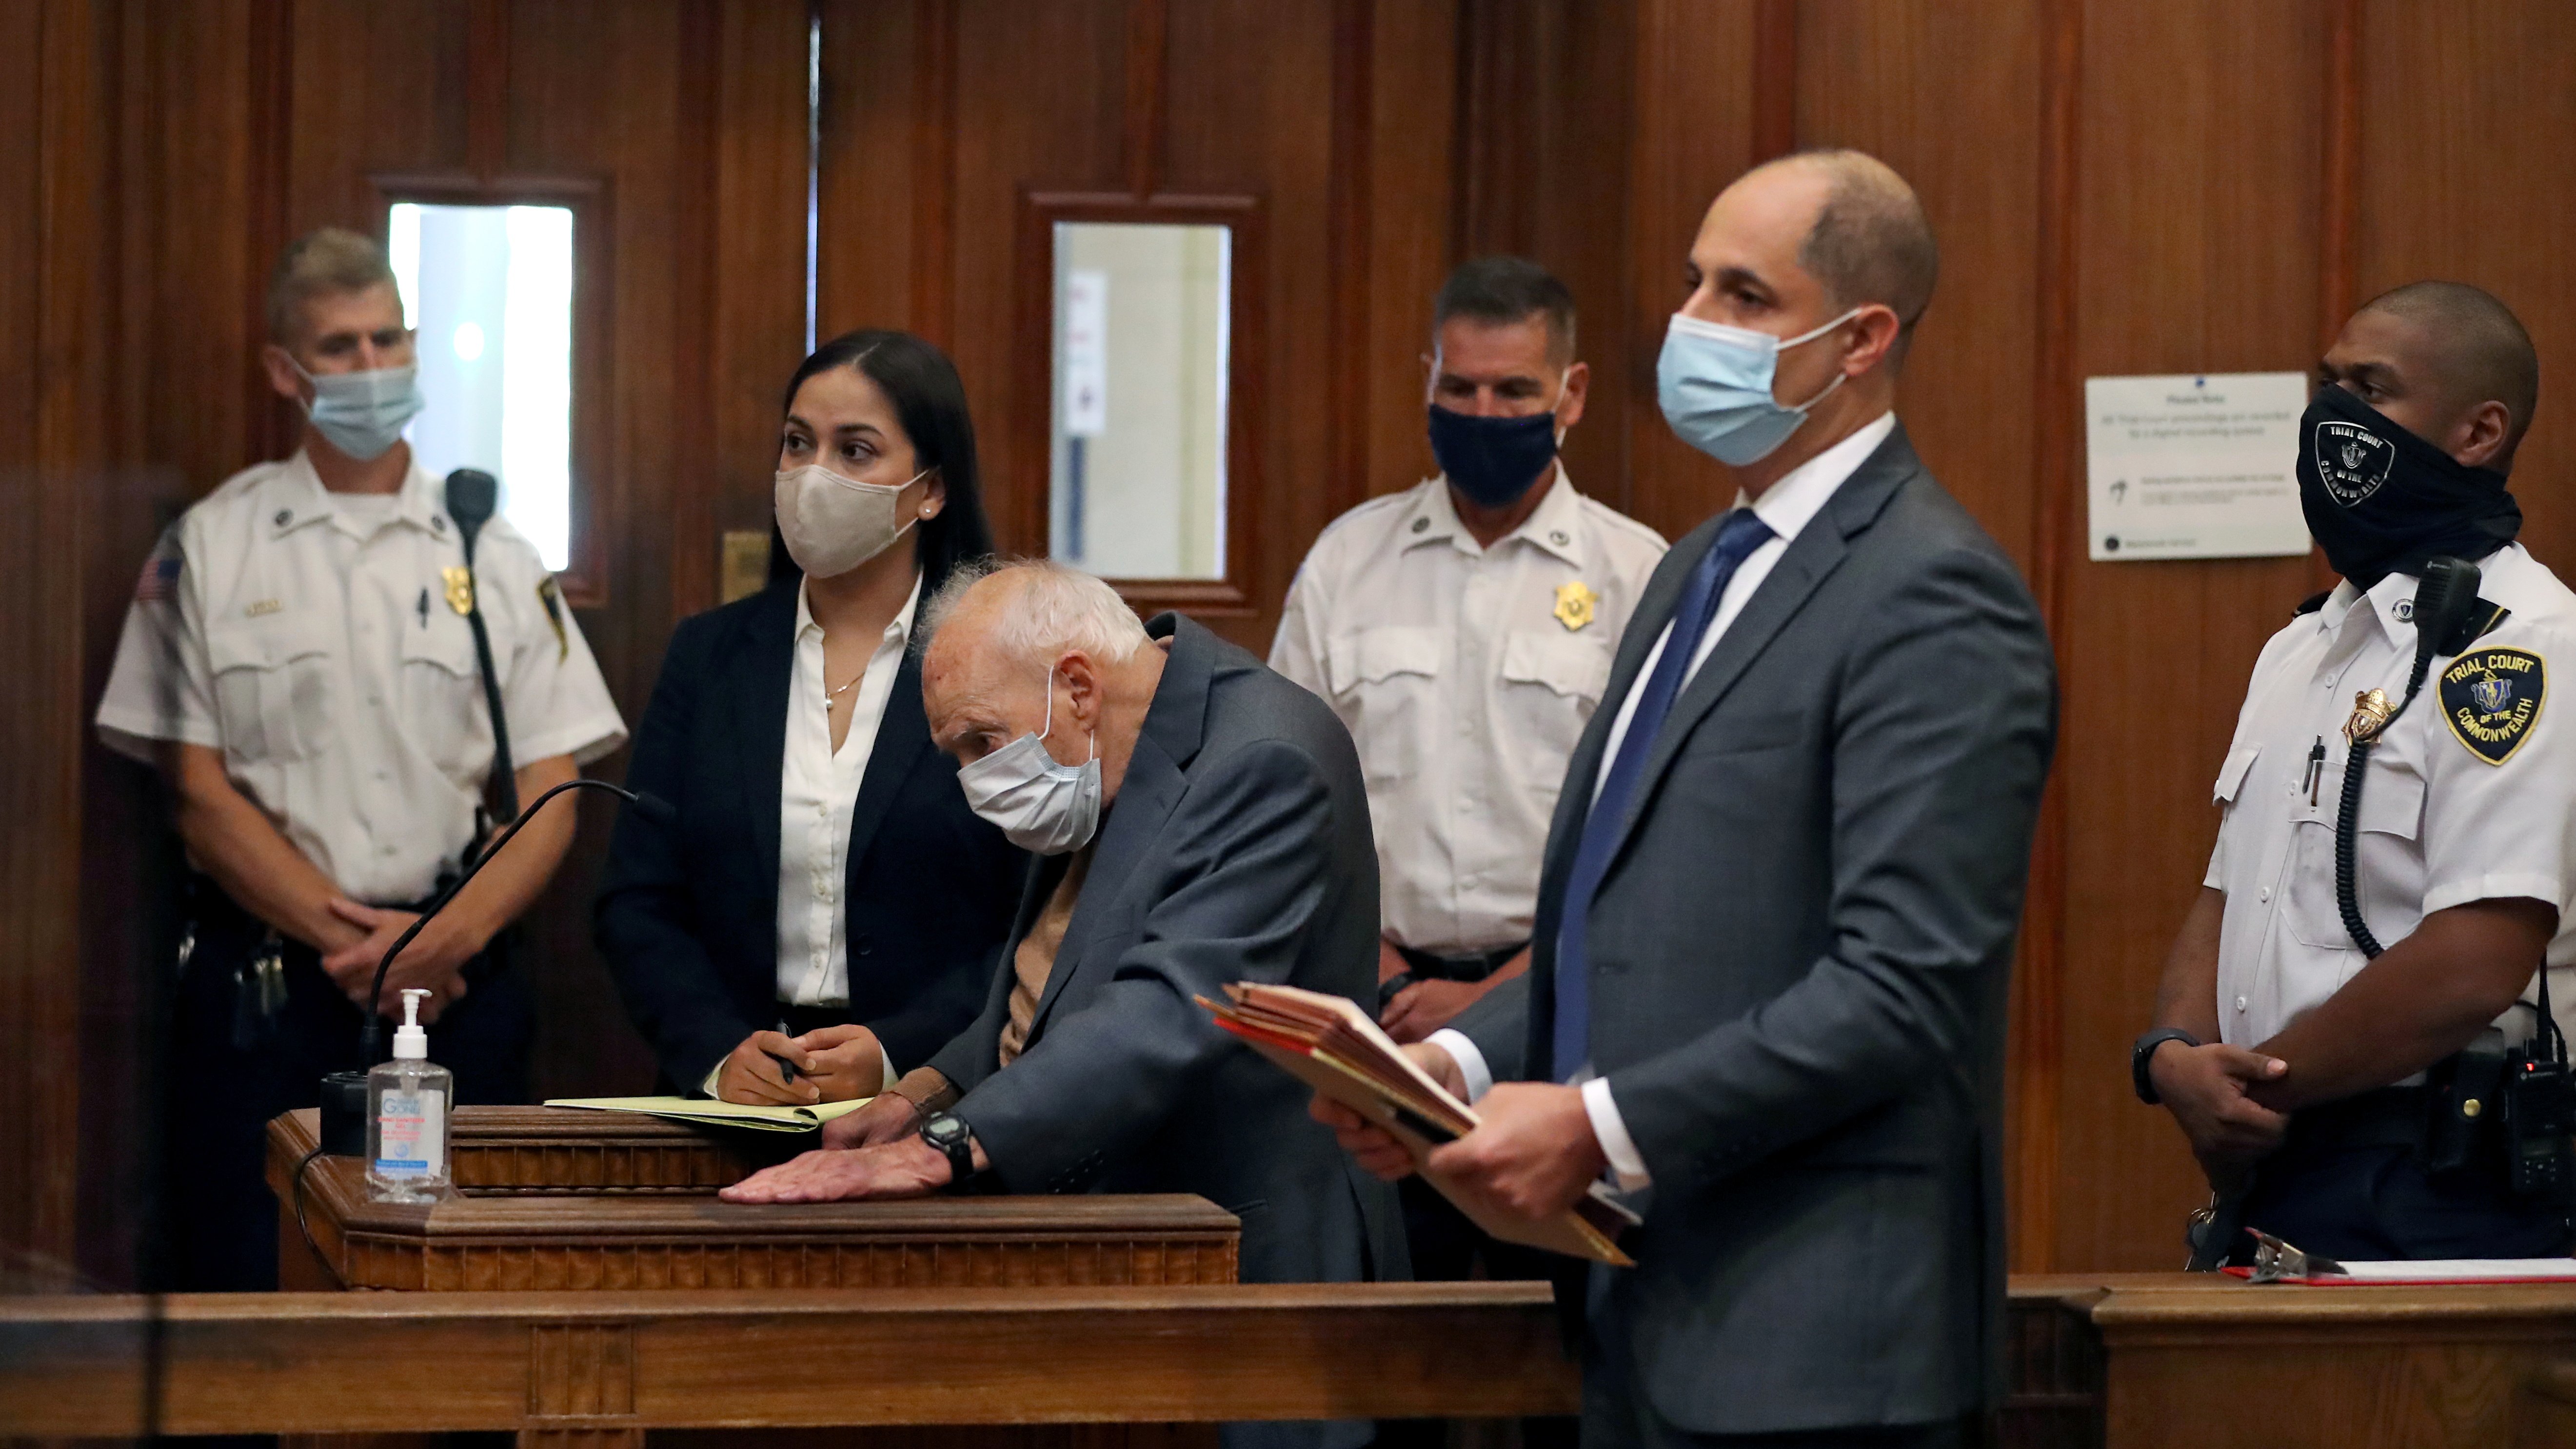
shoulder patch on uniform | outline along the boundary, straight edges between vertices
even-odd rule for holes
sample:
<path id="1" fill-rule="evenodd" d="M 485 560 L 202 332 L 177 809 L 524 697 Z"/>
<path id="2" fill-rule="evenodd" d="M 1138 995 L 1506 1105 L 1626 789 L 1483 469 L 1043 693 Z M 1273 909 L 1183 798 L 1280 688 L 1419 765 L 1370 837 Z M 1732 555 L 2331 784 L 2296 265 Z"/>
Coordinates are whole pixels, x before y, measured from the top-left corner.
<path id="1" fill-rule="evenodd" d="M 568 657 L 568 639 L 563 618 L 559 587 L 555 576 L 550 573 L 542 575 L 536 587 L 536 592 L 558 641 L 559 662 Z"/>
<path id="2" fill-rule="evenodd" d="M 2531 650 L 2493 645 L 2464 654 L 2447 666 L 2440 677 L 2440 698 L 2445 718 L 2455 736 L 2468 751 L 2492 765 L 2500 765 L 2517 751 L 2539 717 L 2545 699 L 2545 670 L 2542 658 Z"/>

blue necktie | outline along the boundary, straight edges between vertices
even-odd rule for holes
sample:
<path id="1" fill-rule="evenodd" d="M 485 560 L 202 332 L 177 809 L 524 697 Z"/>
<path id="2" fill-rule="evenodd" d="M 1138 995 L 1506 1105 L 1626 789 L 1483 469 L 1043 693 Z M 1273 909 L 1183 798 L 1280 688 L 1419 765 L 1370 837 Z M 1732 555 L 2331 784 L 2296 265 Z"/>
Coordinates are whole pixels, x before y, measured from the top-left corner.
<path id="1" fill-rule="evenodd" d="M 1774 532 L 1748 509 L 1738 509 L 1725 519 L 1686 583 L 1672 617 L 1672 631 L 1651 675 L 1645 680 L 1627 729 L 1588 813 L 1566 888 L 1554 972 L 1554 1027 L 1549 1078 L 1564 1081 L 1589 1062 L 1588 923 L 1594 896 L 1606 873 L 1646 762 L 1686 678 L 1699 645 L 1714 618 L 1726 586 L 1743 561 Z"/>

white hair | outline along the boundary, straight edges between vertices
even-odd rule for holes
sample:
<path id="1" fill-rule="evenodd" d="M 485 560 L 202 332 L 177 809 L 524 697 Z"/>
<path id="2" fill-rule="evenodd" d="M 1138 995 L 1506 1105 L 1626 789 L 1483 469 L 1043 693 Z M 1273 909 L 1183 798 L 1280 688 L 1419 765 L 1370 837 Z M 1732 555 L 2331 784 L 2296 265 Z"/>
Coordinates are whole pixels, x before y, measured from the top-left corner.
<path id="1" fill-rule="evenodd" d="M 1149 643 L 1142 621 L 1109 584 L 1088 573 L 1045 559 L 1002 560 L 987 558 L 959 563 L 920 611 L 919 644 L 925 655 L 933 639 L 971 591 L 988 579 L 1004 579 L 1016 592 L 994 608 L 989 640 L 1005 657 L 1049 667 L 1067 650 L 1079 650 L 1107 664 L 1125 661 Z"/>

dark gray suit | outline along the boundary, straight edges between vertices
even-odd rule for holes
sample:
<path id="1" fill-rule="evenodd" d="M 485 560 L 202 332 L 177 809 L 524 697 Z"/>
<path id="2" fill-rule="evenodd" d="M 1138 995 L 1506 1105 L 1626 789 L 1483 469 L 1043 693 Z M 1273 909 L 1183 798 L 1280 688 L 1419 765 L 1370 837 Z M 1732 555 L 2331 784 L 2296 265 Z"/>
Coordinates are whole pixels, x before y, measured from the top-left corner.
<path id="1" fill-rule="evenodd" d="M 2037 609 L 2006 555 L 1922 467 L 1900 428 L 1847 479 L 1789 546 L 1682 690 L 1654 746 L 1590 918 L 1590 1050 L 1652 1178 L 1631 1271 L 1594 1270 L 1586 1442 L 1654 1438 L 1639 1421 L 1694 1433 L 1750 1433 L 1950 1420 L 1988 1406 L 1999 1391 L 2003 1303 L 2002 1088 L 2008 971 L 2054 724 L 2053 664 Z M 1460 1019 L 1499 1080 L 1526 1075 L 1551 1040 L 1555 949 L 1568 877 L 1614 718 L 1716 528 L 1714 519 L 1670 550 L 1621 641 L 1606 696 L 1575 752 L 1548 842 L 1531 973 Z"/>
<path id="2" fill-rule="evenodd" d="M 1307 1112 L 1308 1089 L 1216 1028 L 1192 995 L 1219 999 L 1229 981 L 1276 981 L 1368 1001 L 1374 989 L 1379 908 L 1373 843 L 1361 772 L 1348 734 L 1321 701 L 1197 624 L 1166 613 L 1147 628 L 1172 640 L 1168 661 L 1038 1006 L 1026 1048 L 1007 1071 L 997 1067 L 1016 946 L 1066 870 L 1067 856 L 1038 862 L 982 1015 L 930 1061 L 965 1095 L 954 1111 L 972 1127 L 1004 1189 L 1015 1192 L 1182 1192 L 1202 1195 L 1242 1218 L 1241 1279 L 1250 1282 L 1345 1281 L 1409 1277 L 1394 1191 L 1358 1170 Z"/>

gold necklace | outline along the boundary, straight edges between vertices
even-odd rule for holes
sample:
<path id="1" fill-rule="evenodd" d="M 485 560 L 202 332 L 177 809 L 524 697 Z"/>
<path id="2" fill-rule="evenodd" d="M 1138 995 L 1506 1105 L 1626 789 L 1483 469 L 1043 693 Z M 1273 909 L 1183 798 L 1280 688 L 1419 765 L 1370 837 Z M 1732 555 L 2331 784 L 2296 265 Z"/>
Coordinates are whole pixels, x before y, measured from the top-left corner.
<path id="1" fill-rule="evenodd" d="M 841 696 L 860 683 L 865 677 L 864 666 L 860 674 L 838 688 L 827 688 L 826 697 L 827 712 Z"/>

